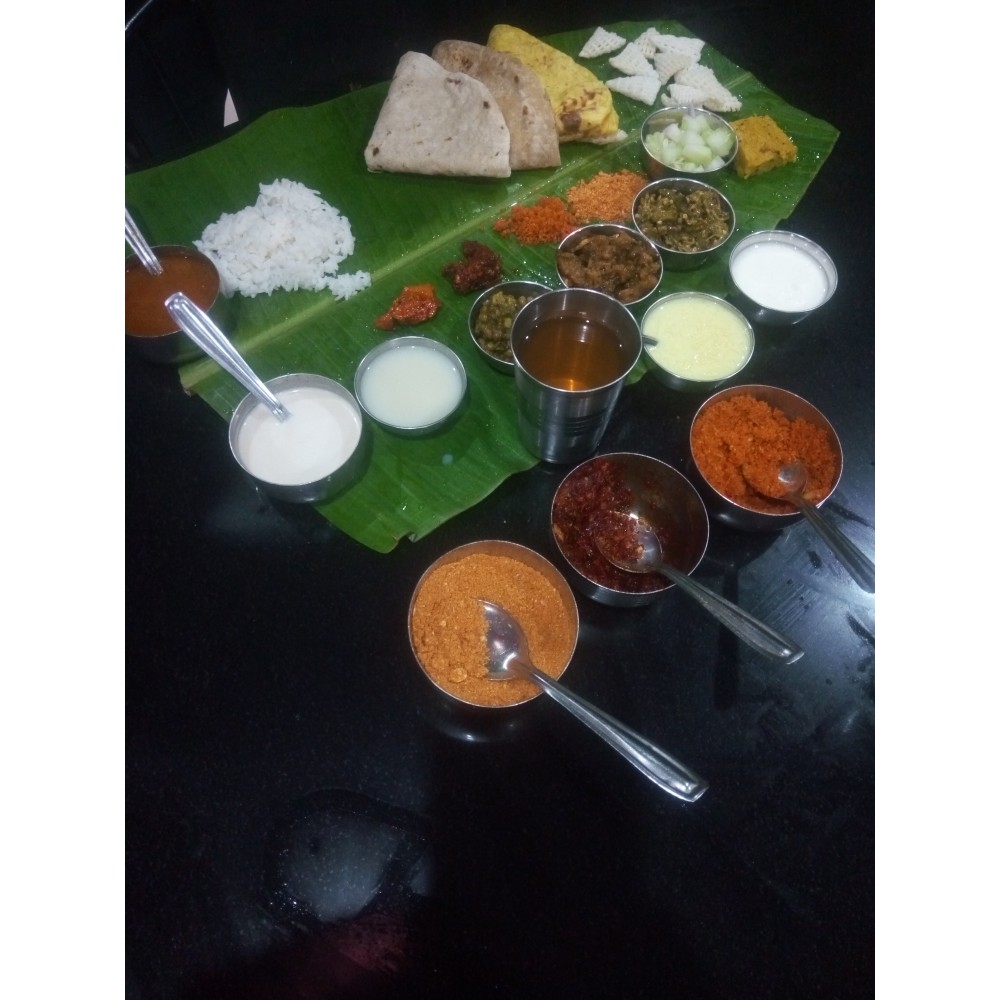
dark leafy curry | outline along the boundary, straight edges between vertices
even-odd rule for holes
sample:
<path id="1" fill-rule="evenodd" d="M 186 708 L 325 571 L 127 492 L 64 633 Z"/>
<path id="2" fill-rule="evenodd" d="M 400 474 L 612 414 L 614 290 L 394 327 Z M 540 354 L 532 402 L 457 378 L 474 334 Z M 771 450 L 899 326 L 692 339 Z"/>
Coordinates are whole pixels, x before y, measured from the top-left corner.
<path id="1" fill-rule="evenodd" d="M 636 207 L 635 220 L 639 229 L 652 240 L 672 250 L 683 252 L 699 252 L 711 249 L 726 239 L 732 225 L 732 218 L 721 196 L 713 190 L 702 188 L 686 191 L 668 186 L 654 188 L 642 196 Z"/>

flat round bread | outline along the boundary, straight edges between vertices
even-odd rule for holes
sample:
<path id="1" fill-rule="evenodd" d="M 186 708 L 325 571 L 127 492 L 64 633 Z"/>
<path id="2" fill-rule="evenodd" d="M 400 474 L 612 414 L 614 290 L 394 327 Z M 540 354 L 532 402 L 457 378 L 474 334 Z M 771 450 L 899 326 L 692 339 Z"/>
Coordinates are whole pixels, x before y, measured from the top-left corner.
<path id="1" fill-rule="evenodd" d="M 555 167 L 561 164 L 558 133 L 555 118 L 548 95 L 537 74 L 515 57 L 473 42 L 458 40 L 443 40 L 432 49 L 432 57 L 447 70 L 466 74 L 482 82 L 494 96 L 510 132 L 510 165 L 512 170 Z"/>
<path id="2" fill-rule="evenodd" d="M 437 175 L 510 177 L 510 133 L 496 100 L 484 84 L 465 73 L 449 71 L 431 57 L 419 52 L 406 52 L 400 59 L 365 151 L 365 160 L 369 170 Z"/>

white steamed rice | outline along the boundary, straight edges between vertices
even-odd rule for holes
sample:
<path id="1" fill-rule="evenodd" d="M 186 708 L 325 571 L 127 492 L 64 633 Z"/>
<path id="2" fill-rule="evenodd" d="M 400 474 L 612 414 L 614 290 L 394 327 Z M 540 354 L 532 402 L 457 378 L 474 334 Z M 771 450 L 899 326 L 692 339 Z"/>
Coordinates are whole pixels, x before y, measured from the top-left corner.
<path id="1" fill-rule="evenodd" d="M 269 184 L 261 184 L 257 203 L 234 213 L 225 213 L 215 222 L 208 225 L 195 245 L 213 261 L 219 270 L 223 295 L 232 296 L 236 291 L 248 297 L 284 289 L 330 290 L 336 298 L 346 299 L 371 284 L 371 274 L 364 271 L 347 274 L 338 274 L 340 263 L 354 251 L 355 243 L 348 219 L 301 183 L 280 178 Z"/>

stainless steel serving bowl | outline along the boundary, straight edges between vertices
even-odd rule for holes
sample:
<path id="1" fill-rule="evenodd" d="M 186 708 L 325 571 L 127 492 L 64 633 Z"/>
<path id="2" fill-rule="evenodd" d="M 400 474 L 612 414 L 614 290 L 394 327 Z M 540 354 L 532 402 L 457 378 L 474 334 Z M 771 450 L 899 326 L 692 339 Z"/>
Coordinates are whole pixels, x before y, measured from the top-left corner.
<path id="1" fill-rule="evenodd" d="M 515 297 L 526 296 L 534 298 L 550 290 L 548 286 L 538 282 L 523 280 L 509 280 L 495 284 L 481 293 L 472 305 L 469 315 L 469 332 L 473 343 L 491 367 L 506 374 L 514 375 L 514 359 L 506 360 L 493 353 L 484 346 L 476 336 L 476 325 L 484 304 L 496 294 L 501 292 Z"/>
<path id="2" fill-rule="evenodd" d="M 686 291 L 671 294 L 658 299 L 651 304 L 644 315 L 641 325 L 644 343 L 643 351 L 650 369 L 656 378 L 671 389 L 694 393 L 708 393 L 725 381 L 737 376 L 749 363 L 752 357 L 755 343 L 752 327 L 740 311 L 723 299 L 703 292 Z M 650 342 L 653 337 L 653 320 L 657 311 L 684 300 L 703 302 L 720 311 L 743 331 L 747 345 L 745 355 L 740 363 L 723 374 L 706 379 L 698 379 L 678 373 L 659 360 L 655 346 Z M 699 344 L 699 349 L 703 351 L 711 347 L 707 340 Z"/>
<path id="3" fill-rule="evenodd" d="M 210 258 L 191 246 L 168 244 L 152 247 L 165 272 L 155 276 L 148 273 L 137 255 L 129 255 L 125 261 L 125 345 L 135 354 L 158 364 L 177 365 L 203 356 L 203 352 L 175 325 L 167 325 L 170 317 L 162 303 L 174 292 L 183 292 L 209 313 L 218 302 L 221 281 L 217 268 Z M 195 269 L 200 275 L 192 285 Z"/>
<path id="4" fill-rule="evenodd" d="M 736 217 L 734 208 L 728 198 L 712 185 L 690 177 L 663 177 L 653 181 L 640 190 L 633 201 L 632 215 L 635 228 L 649 238 L 657 247 L 663 260 L 664 267 L 670 270 L 681 271 L 691 270 L 699 267 L 718 256 L 736 229 Z M 705 249 L 688 251 L 677 249 L 664 244 L 657 236 L 641 223 L 639 214 L 645 199 L 656 196 L 658 191 L 673 190 L 688 194 L 692 192 L 707 190 L 715 193 L 722 202 L 723 210 L 728 216 L 729 225 L 723 238 Z"/>
<path id="5" fill-rule="evenodd" d="M 750 234 L 733 247 L 727 266 L 727 282 L 731 300 L 752 323 L 776 326 L 789 326 L 804 320 L 828 301 L 837 289 L 838 276 L 834 262 L 822 247 L 804 236 L 783 230 L 765 230 Z M 777 250 L 792 255 L 788 271 L 783 274 L 780 268 L 781 260 L 761 260 L 761 266 L 754 269 L 758 275 L 762 272 L 766 277 L 766 290 L 745 268 L 754 254 L 773 253 Z"/>
<path id="6" fill-rule="evenodd" d="M 619 607 L 636 607 L 650 604 L 674 584 L 659 574 L 630 574 L 613 566 L 597 549 L 593 529 L 599 527 L 601 516 L 624 512 L 620 504 L 635 494 L 650 525 L 668 542 L 663 546 L 665 560 L 690 575 L 702 561 L 709 540 L 709 520 L 704 503 L 691 482 L 680 471 L 653 457 L 634 453 L 621 452 L 594 456 L 573 469 L 561 482 L 552 501 L 550 524 L 555 543 L 564 561 L 570 581 L 585 596 L 603 604 Z M 587 493 L 594 487 L 594 505 L 587 507 Z M 603 497 L 610 505 L 602 510 L 597 497 Z"/>
<path id="7" fill-rule="evenodd" d="M 568 667 L 576 648 L 579 631 L 579 614 L 573 593 L 566 580 L 551 562 L 536 551 L 514 542 L 503 540 L 480 540 L 458 546 L 440 556 L 426 568 L 415 586 L 408 609 L 407 626 L 412 654 L 421 670 L 434 687 L 450 702 L 489 712 L 520 705 L 533 700 L 542 693 L 541 689 L 529 682 L 483 680 L 488 692 L 502 699 L 507 692 L 522 693 L 502 704 L 489 704 L 483 701 L 462 697 L 456 684 L 447 686 L 436 678 L 433 672 L 422 660 L 414 634 L 414 610 L 422 588 L 436 570 L 470 556 L 483 555 L 512 560 L 540 574 L 555 590 L 559 608 L 573 636 L 571 649 L 562 670 L 554 676 L 559 679 Z M 496 601 L 496 595 L 479 593 L 477 597 Z M 455 595 L 464 599 L 465 595 Z"/>
<path id="8" fill-rule="evenodd" d="M 566 288 L 585 287 L 611 295 L 627 306 L 634 306 L 648 299 L 658 289 L 663 273 L 663 260 L 655 243 L 636 229 L 628 226 L 610 223 L 594 223 L 579 228 L 565 236 L 557 248 L 556 266 L 561 282 Z M 561 254 L 568 252 L 572 253 L 594 236 L 612 236 L 631 240 L 639 247 L 643 248 L 656 258 L 657 273 L 655 282 L 646 293 L 638 297 L 626 299 L 617 294 L 609 287 L 601 287 L 596 283 L 584 285 L 570 284 L 559 265 L 559 258 Z"/>
<path id="9" fill-rule="evenodd" d="M 729 168 L 737 155 L 739 138 L 728 122 L 715 113 L 699 107 L 678 105 L 661 108 L 648 116 L 641 127 L 640 135 L 644 156 L 644 165 L 649 178 L 656 179 L 672 176 L 690 177 L 708 180 L 718 173 Z M 732 146 L 722 165 L 712 170 L 688 171 L 668 165 L 657 157 L 653 152 L 648 139 L 652 133 L 661 132 L 672 124 L 679 123 L 685 115 L 694 115 L 709 119 L 712 128 L 724 128 L 732 137 Z"/>
<path id="10" fill-rule="evenodd" d="M 276 482 L 266 477 L 253 459 L 249 444 L 240 437 L 255 410 L 255 418 L 267 409 L 252 393 L 245 396 L 232 415 L 229 426 L 229 445 L 234 458 L 254 484 L 263 492 L 276 499 L 297 503 L 321 503 L 330 499 L 357 479 L 363 470 L 367 455 L 367 445 L 361 411 L 351 392 L 333 379 L 313 373 L 291 373 L 267 380 L 265 384 L 276 395 L 286 391 L 309 390 L 328 393 L 342 412 L 344 437 L 339 440 L 323 437 L 321 444 L 329 447 L 335 458 L 326 474 L 304 482 Z M 299 435 L 294 443 L 306 448 L 316 446 Z M 295 421 L 295 403 L 290 402 L 291 415 L 287 420 Z M 268 411 L 264 419 L 274 421 L 273 415 Z"/>
<path id="11" fill-rule="evenodd" d="M 692 479 L 699 491 L 711 516 L 722 523 L 738 529 L 752 531 L 779 530 L 801 519 L 802 515 L 791 507 L 784 513 L 757 510 L 724 495 L 712 480 L 711 471 L 695 449 L 693 436 L 695 426 L 702 414 L 716 403 L 736 396 L 747 395 L 762 401 L 779 410 L 792 420 L 802 418 L 822 429 L 826 434 L 836 461 L 836 467 L 832 485 L 828 492 L 814 503 L 820 507 L 836 489 L 843 471 L 843 453 L 839 439 L 831 423 L 814 405 L 792 392 L 773 386 L 752 384 L 732 386 L 720 390 L 704 401 L 694 416 L 689 434 L 689 446 L 692 462 Z"/>
<path id="12" fill-rule="evenodd" d="M 440 342 L 428 337 L 412 335 L 407 335 L 386 340 L 368 352 L 357 366 L 354 382 L 354 392 L 361 407 L 372 420 L 391 431 L 403 436 L 419 436 L 437 432 L 449 424 L 461 410 L 467 394 L 467 375 L 462 361 L 452 349 Z M 389 418 L 378 408 L 373 410 L 370 395 L 371 388 L 366 382 L 370 375 L 374 363 L 390 352 L 407 350 L 411 348 L 417 348 L 437 353 L 454 368 L 458 381 L 458 394 L 453 406 L 447 411 L 430 420 L 402 421 L 397 422 Z M 425 399 L 434 399 L 439 387 L 415 377 L 407 383 L 407 390 L 420 394 Z"/>

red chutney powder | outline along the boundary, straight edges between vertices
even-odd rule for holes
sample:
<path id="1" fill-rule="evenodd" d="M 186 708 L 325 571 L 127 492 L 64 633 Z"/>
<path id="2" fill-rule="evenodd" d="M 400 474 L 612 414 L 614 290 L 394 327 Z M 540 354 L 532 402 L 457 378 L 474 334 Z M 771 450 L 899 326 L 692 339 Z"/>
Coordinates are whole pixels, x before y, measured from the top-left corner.
<path id="1" fill-rule="evenodd" d="M 608 459 L 599 457 L 582 464 L 564 480 L 554 497 L 552 511 L 552 527 L 555 538 L 567 560 L 585 577 L 598 585 L 626 593 L 648 593 L 665 589 L 670 584 L 657 573 L 630 573 L 615 566 L 607 559 L 598 546 L 599 539 L 607 551 L 627 558 L 637 556 L 634 530 L 630 530 L 627 516 L 634 504 L 634 493 L 624 480 L 621 468 Z M 668 539 L 661 529 L 656 529 L 661 544 L 667 552 Z M 643 483 L 643 489 L 653 489 L 652 484 Z"/>
<path id="2" fill-rule="evenodd" d="M 567 235 L 578 227 L 578 223 L 564 201 L 556 196 L 543 196 L 534 205 L 514 205 L 509 215 L 500 218 L 494 225 L 494 230 L 502 236 L 514 236 L 523 244 L 530 245 L 550 243 L 558 243 Z"/>
<path id="3" fill-rule="evenodd" d="M 749 395 L 737 395 L 719 401 L 706 409 L 693 425 L 691 439 L 693 456 L 703 476 L 718 491 L 741 506 L 764 513 L 783 514 L 794 512 L 796 508 L 788 501 L 771 498 L 783 495 L 788 489 L 776 478 L 780 467 L 799 461 L 806 467 L 807 478 L 803 496 L 814 502 L 822 501 L 831 491 L 838 473 L 838 461 L 825 430 L 803 418 L 791 419 L 778 409 Z"/>

